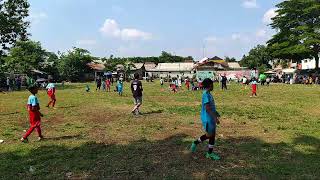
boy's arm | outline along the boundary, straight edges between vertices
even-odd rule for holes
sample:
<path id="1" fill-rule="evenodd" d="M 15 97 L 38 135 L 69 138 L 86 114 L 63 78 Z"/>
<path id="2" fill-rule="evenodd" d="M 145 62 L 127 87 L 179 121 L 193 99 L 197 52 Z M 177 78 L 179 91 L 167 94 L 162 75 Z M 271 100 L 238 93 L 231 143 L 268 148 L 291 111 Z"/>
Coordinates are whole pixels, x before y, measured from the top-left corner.
<path id="1" fill-rule="evenodd" d="M 132 94 L 134 92 L 133 85 L 131 82 L 131 88 Z"/>
<path id="2" fill-rule="evenodd" d="M 219 119 L 220 115 L 217 111 L 213 112 L 209 103 L 208 102 L 205 106 L 207 114 L 208 112 L 210 116 L 215 120 L 217 124 L 221 124 L 220 123 Z"/>

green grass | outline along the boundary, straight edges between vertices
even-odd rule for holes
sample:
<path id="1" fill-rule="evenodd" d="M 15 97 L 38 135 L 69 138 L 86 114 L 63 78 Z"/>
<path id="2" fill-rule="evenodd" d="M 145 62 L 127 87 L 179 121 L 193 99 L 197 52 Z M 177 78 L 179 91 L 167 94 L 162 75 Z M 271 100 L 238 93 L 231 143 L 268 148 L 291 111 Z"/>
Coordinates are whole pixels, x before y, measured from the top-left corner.
<path id="1" fill-rule="evenodd" d="M 95 92 L 93 83 L 89 94 L 85 92 L 85 84 L 77 84 L 67 85 L 64 90 L 58 86 L 57 95 L 57 109 L 48 109 L 44 107 L 48 100 L 45 92 L 40 90 L 39 95 L 42 111 L 45 116 L 42 120 L 42 128 L 46 141 L 36 142 L 36 131 L 31 135 L 28 144 L 23 144 L 18 141 L 29 125 L 25 106 L 29 93 L 25 91 L 4 94 L 0 94 L 0 138 L 6 141 L 0 145 L 0 179 L 63 179 L 67 178 L 80 179 L 196 179 L 218 178 L 281 179 L 318 179 L 320 175 L 319 167 L 320 157 L 320 87 L 312 86 L 275 84 L 268 87 L 258 87 L 258 98 L 249 98 L 250 89 L 243 90 L 240 85 L 232 84 L 229 91 L 223 92 L 216 86 L 213 92 L 217 107 L 222 116 L 222 123 L 218 129 L 217 142 L 215 150 L 223 159 L 215 162 L 203 158 L 206 151 L 206 143 L 201 144 L 196 153 L 192 154 L 187 150 L 193 140 L 203 134 L 199 115 L 201 106 L 201 92 L 189 92 L 184 90 L 174 94 L 165 89 L 161 90 L 158 83 L 144 83 L 144 96 L 142 110 L 144 114 L 138 117 L 131 115 L 133 100 L 127 84 L 123 96 L 119 97 L 116 93 Z"/>

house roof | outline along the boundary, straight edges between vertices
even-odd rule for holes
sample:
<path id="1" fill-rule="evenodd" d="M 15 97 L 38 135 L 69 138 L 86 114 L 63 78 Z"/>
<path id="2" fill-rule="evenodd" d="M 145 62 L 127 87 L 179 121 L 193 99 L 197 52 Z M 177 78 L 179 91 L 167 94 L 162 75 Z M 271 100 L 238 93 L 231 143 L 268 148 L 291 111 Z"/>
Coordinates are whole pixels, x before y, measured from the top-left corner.
<path id="1" fill-rule="evenodd" d="M 149 71 L 153 69 L 157 66 L 155 63 L 151 62 L 148 62 L 144 63 L 144 64 L 146 71 Z"/>
<path id="2" fill-rule="evenodd" d="M 209 61 L 205 61 L 201 63 L 200 62 L 195 65 L 194 68 L 195 69 L 199 70 L 200 69 L 226 69 L 228 68 L 228 64 L 224 62 L 220 63 L 222 62 L 211 61 L 213 60 Z"/>
<path id="3" fill-rule="evenodd" d="M 120 64 L 116 65 L 116 70 L 119 71 L 123 71 L 125 69 L 124 65 Z"/>
<path id="4" fill-rule="evenodd" d="M 100 63 L 96 63 L 92 62 L 93 63 L 88 63 L 87 66 L 88 66 L 92 69 L 96 71 L 104 71 L 105 67 L 105 65 Z"/>
<path id="5" fill-rule="evenodd" d="M 209 59 L 210 60 L 223 60 L 223 59 L 217 56 L 215 56 Z"/>
<path id="6" fill-rule="evenodd" d="M 193 67 L 194 67 L 194 63 L 191 63 L 186 62 L 182 63 L 159 63 L 155 68 L 150 70 L 151 71 L 168 72 L 179 72 L 192 71 Z"/>
<path id="7" fill-rule="evenodd" d="M 131 69 L 133 70 L 137 70 L 142 68 L 144 64 L 145 63 L 134 63 L 134 65 L 135 67 Z"/>

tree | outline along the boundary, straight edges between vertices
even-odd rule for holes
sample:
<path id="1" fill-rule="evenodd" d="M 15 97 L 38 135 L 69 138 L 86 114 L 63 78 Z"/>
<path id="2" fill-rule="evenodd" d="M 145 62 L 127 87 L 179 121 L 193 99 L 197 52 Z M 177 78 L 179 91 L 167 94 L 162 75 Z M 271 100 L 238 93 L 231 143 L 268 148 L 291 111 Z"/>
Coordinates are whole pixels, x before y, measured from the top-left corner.
<path id="1" fill-rule="evenodd" d="M 245 56 L 245 54 L 240 62 L 241 67 L 242 66 L 247 67 L 251 69 L 253 68 L 257 68 L 264 71 L 265 69 L 270 68 L 270 64 L 269 63 L 272 59 L 272 58 L 267 49 L 266 46 L 262 45 L 259 45 L 250 50 L 248 56 Z"/>
<path id="2" fill-rule="evenodd" d="M 124 65 L 125 76 L 128 81 L 131 73 L 132 73 L 132 69 L 137 67 L 133 64 L 134 63 L 128 62 Z"/>
<path id="3" fill-rule="evenodd" d="M 83 49 L 79 48 L 74 48 L 71 50 L 67 52 L 69 53 L 65 54 L 62 54 L 59 61 L 58 66 L 58 71 L 62 78 L 72 81 L 77 81 L 82 79 L 85 73 L 90 72 L 90 68 L 86 65 L 92 62 L 93 58 L 88 50 Z"/>
<path id="4" fill-rule="evenodd" d="M 233 57 L 231 58 L 227 56 L 225 58 L 226 63 L 227 62 L 237 62 L 235 58 Z"/>
<path id="5" fill-rule="evenodd" d="M 58 67 L 59 59 L 58 55 L 54 54 L 56 53 L 50 52 L 46 52 L 46 56 L 45 60 L 42 65 L 40 69 L 45 72 L 49 74 L 50 75 L 52 75 L 54 79 L 59 79 L 60 75 L 59 77 Z"/>
<path id="6" fill-rule="evenodd" d="M 40 42 L 28 41 L 17 41 L 15 46 L 11 48 L 7 57 L 5 57 L 5 66 L 6 68 L 9 72 L 22 73 L 30 74 L 31 70 L 36 69 L 41 70 L 42 65 L 45 61 L 47 53 L 46 52 L 41 46 Z"/>
<path id="7" fill-rule="evenodd" d="M 271 25 L 272 28 L 277 30 L 277 34 L 274 35 L 268 42 L 268 47 L 273 57 L 280 58 L 286 60 L 290 59 L 296 61 L 300 61 L 306 58 L 314 57 L 316 61 L 316 68 L 320 67 L 319 66 L 320 38 L 320 2 L 315 0 L 290 0 L 279 3 L 276 7 L 278 8 L 276 16 L 272 19 L 273 21 Z"/>
<path id="8" fill-rule="evenodd" d="M 29 16 L 28 12 L 29 6 L 29 4 L 27 0 L 0 0 L 0 47 L 0 56 L 1 56 L 5 55 L 8 49 L 15 44 L 17 40 L 26 40 L 28 35 L 27 31 L 28 25 L 29 27 L 29 22 L 24 19 Z"/>

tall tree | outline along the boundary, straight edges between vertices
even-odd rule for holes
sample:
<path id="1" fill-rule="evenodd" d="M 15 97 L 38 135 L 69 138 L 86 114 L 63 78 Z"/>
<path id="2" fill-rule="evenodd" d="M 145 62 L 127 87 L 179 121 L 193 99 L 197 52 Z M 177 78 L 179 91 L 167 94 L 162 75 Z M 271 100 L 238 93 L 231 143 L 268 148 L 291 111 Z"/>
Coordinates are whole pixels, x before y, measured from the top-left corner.
<path id="1" fill-rule="evenodd" d="M 249 53 L 247 56 L 243 56 L 242 60 L 240 61 L 240 65 L 251 69 L 253 68 L 257 68 L 261 71 L 263 71 L 270 67 L 270 65 L 269 63 L 272 59 L 265 45 L 258 45 L 249 51 Z"/>
<path id="2" fill-rule="evenodd" d="M 277 5 L 277 15 L 271 20 L 273 20 L 271 27 L 278 31 L 268 42 L 268 47 L 273 57 L 284 59 L 287 60 L 292 59 L 290 60 L 300 61 L 306 58 L 314 57 L 316 61 L 316 68 L 320 67 L 319 66 L 320 40 L 320 2 L 317 0 L 289 0 L 282 2 Z"/>
<path id="3" fill-rule="evenodd" d="M 225 59 L 226 62 L 237 62 L 235 58 L 233 57 L 229 58 L 231 57 L 226 56 Z"/>
<path id="4" fill-rule="evenodd" d="M 31 70 L 34 69 L 41 69 L 46 58 L 47 53 L 46 52 L 41 46 L 40 42 L 28 41 L 17 41 L 14 47 L 11 48 L 7 57 L 5 57 L 5 64 L 6 68 L 9 72 L 22 73 L 30 74 Z"/>
<path id="5" fill-rule="evenodd" d="M 62 77 L 62 78 L 73 81 L 81 80 L 83 78 L 84 74 L 90 71 L 89 67 L 86 65 L 89 63 L 94 59 L 91 55 L 89 51 L 84 49 L 78 48 L 73 48 L 73 50 L 69 50 L 67 54 L 62 54 L 59 61 L 58 68 L 59 72 Z"/>
<path id="6" fill-rule="evenodd" d="M 45 60 L 42 64 L 40 69 L 42 70 L 50 75 L 52 75 L 54 79 L 59 79 L 59 75 L 58 68 L 59 59 L 58 55 L 54 54 L 56 53 L 50 52 L 46 52 L 46 55 Z"/>
<path id="7" fill-rule="evenodd" d="M 26 40 L 28 35 L 27 31 L 28 25 L 29 27 L 29 22 L 25 20 L 28 15 L 29 4 L 27 0 L 0 0 L 0 52 L 0 56 L 6 55 L 5 54 L 9 48 L 15 44 L 17 40 Z"/>

